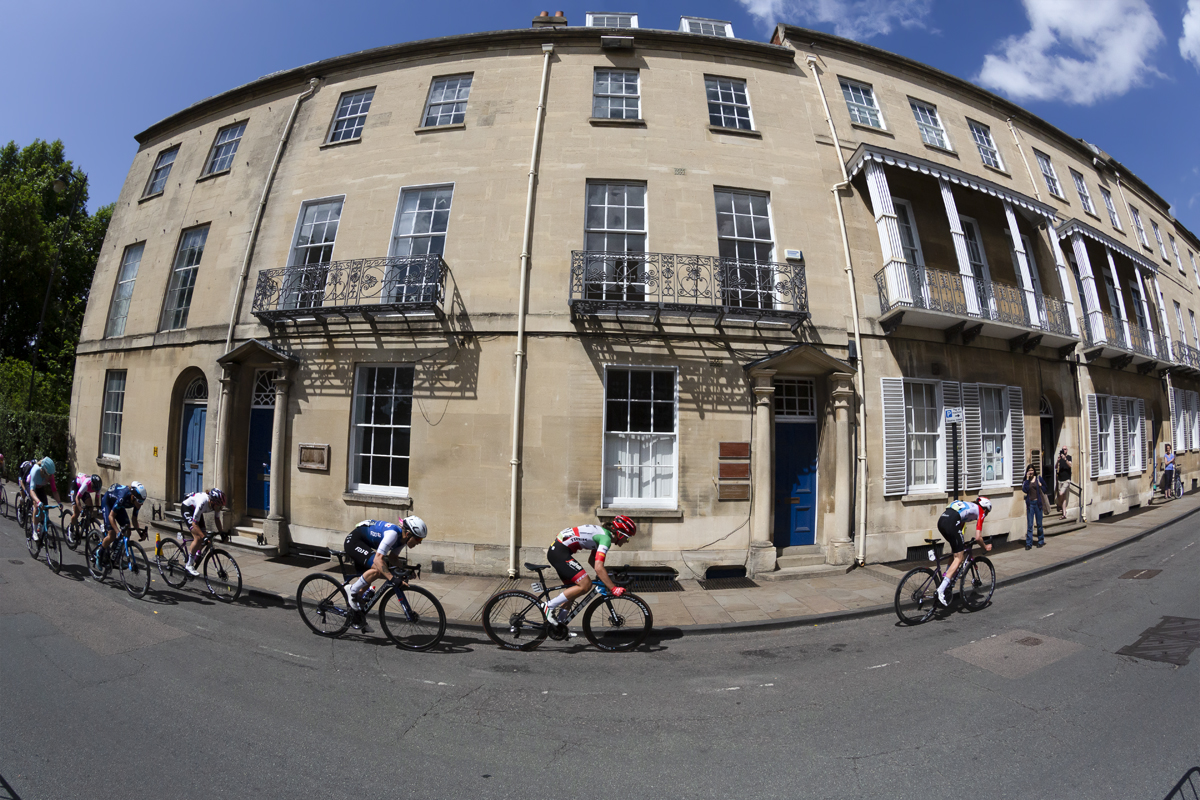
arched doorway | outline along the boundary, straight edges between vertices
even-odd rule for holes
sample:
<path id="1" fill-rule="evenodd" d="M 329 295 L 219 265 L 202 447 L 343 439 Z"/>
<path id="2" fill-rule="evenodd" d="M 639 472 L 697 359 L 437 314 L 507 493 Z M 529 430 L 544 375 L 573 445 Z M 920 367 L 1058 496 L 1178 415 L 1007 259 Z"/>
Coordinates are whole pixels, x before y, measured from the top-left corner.
<path id="1" fill-rule="evenodd" d="M 777 548 L 814 545 L 816 536 L 817 488 L 817 453 L 818 441 L 815 380 L 811 378 L 775 378 L 774 383 L 775 456 L 774 495 L 774 542 Z"/>
<path id="2" fill-rule="evenodd" d="M 208 387 L 206 379 L 202 376 L 193 380 L 184 392 L 180 428 L 180 451 L 179 484 L 182 498 L 202 490 L 203 478 L 205 436 L 208 395 Z"/>
<path id="3" fill-rule="evenodd" d="M 1039 406 L 1041 447 L 1040 462 L 1040 474 L 1052 483 L 1054 474 L 1054 456 L 1056 448 L 1056 429 L 1054 411 L 1049 399 L 1043 395 L 1040 399 Z"/>
<path id="4" fill-rule="evenodd" d="M 271 446 L 276 399 L 274 380 L 278 375 L 275 369 L 258 369 L 255 373 L 255 381 L 252 399 L 247 441 L 247 480 L 246 503 L 247 513 L 253 517 L 266 518 L 269 508 Z"/>

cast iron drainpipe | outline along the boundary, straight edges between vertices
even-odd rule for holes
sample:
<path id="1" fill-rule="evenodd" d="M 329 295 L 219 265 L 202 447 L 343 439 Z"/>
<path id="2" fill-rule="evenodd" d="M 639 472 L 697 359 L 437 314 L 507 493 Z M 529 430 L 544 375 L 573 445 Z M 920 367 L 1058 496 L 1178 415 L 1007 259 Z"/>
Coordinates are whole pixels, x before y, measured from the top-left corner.
<path id="1" fill-rule="evenodd" d="M 866 565 L 865 539 L 866 533 L 866 504 L 865 487 L 867 475 L 866 438 L 865 434 L 866 410 L 863 376 L 865 365 L 865 354 L 862 347 L 857 298 L 851 253 L 840 195 L 841 191 L 851 185 L 841 153 L 839 141 L 824 91 L 817 72 L 817 59 L 809 53 L 805 60 L 812 71 L 822 102 L 842 177 L 842 181 L 834 185 L 831 190 L 834 195 L 845 259 L 845 269 L 852 307 L 853 331 L 858 363 L 855 373 L 856 391 L 858 395 L 858 418 L 856 487 L 856 517 L 858 528 L 856 539 L 857 559 L 860 566 Z"/>
<path id="2" fill-rule="evenodd" d="M 510 505 L 509 558 L 508 577 L 517 578 L 518 568 L 517 522 L 518 518 L 517 495 L 519 487 L 521 416 L 523 398 L 528 280 L 533 220 L 532 211 L 535 194 L 537 173 L 536 169 L 542 136 L 549 74 L 550 59 L 554 49 L 554 44 L 546 43 L 541 46 L 544 58 L 528 181 L 524 231 L 520 260 L 521 264 L 518 317 L 518 337 L 515 355 L 515 373 L 512 427 L 512 437 Z"/>

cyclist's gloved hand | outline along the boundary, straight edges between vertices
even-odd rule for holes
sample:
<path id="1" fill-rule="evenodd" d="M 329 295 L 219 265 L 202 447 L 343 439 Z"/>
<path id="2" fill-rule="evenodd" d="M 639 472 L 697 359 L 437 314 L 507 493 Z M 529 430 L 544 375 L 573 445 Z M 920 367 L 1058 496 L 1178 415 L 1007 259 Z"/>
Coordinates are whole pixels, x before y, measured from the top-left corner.
<path id="1" fill-rule="evenodd" d="M 611 594 L 615 597 L 621 597 L 625 592 L 625 588 L 620 586 L 616 586 L 613 590 Z"/>

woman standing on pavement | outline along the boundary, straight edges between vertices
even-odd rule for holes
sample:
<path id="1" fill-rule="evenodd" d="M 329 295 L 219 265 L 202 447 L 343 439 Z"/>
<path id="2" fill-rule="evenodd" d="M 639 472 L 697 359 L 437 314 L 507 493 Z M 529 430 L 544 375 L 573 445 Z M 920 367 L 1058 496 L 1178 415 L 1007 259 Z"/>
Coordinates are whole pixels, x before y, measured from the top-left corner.
<path id="1" fill-rule="evenodd" d="M 1044 536 L 1043 521 L 1045 509 L 1043 505 L 1048 488 L 1044 479 L 1038 475 L 1034 465 L 1030 464 L 1026 470 L 1023 485 L 1027 514 L 1027 531 L 1024 549 L 1029 550 L 1033 547 L 1033 533 L 1035 518 L 1038 534 L 1037 548 L 1044 546 Z"/>

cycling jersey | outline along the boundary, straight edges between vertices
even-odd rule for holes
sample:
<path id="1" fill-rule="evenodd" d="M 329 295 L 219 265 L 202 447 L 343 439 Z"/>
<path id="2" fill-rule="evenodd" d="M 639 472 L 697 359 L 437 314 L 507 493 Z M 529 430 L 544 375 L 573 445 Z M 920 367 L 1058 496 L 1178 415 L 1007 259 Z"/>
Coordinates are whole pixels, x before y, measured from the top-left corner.
<path id="1" fill-rule="evenodd" d="M 344 540 L 344 550 L 351 559 L 360 574 L 371 568 L 376 552 L 381 556 L 386 556 L 402 541 L 403 535 L 400 526 L 390 522 L 374 520 L 364 520 L 358 524 Z"/>
<path id="2" fill-rule="evenodd" d="M 110 514 L 115 515 L 116 521 L 119 526 L 126 526 L 131 523 L 125 509 L 134 508 L 134 518 L 136 522 L 138 511 L 137 496 L 130 487 L 118 484 L 109 488 L 101 497 L 101 503 L 102 515 L 105 521 L 105 526 L 108 527 Z"/>
<path id="3" fill-rule="evenodd" d="M 954 501 L 948 506 L 939 519 L 937 527 L 938 531 L 949 544 L 953 553 L 961 552 L 966 549 L 962 533 L 965 523 L 976 520 L 976 530 L 981 532 L 984 517 L 978 504 L 965 501 Z"/>
<path id="4" fill-rule="evenodd" d="M 188 526 L 196 524 L 204 531 L 203 514 L 211 510 L 211 499 L 207 492 L 197 492 L 190 495 L 181 503 L 180 510 L 183 517 Z"/>
<path id="5" fill-rule="evenodd" d="M 613 540 L 612 534 L 606 529 L 597 525 L 585 525 L 562 530 L 555 540 L 566 547 L 572 554 L 582 549 L 596 551 L 595 561 L 599 564 L 603 562 Z"/>
<path id="6" fill-rule="evenodd" d="M 91 500 L 94 493 L 91 488 L 91 476 L 80 473 L 73 479 L 71 487 L 71 494 L 72 502 L 78 502 L 82 503 L 85 499 Z"/>
<path id="7" fill-rule="evenodd" d="M 40 463 L 35 463 L 29 472 L 28 477 L 28 482 L 30 487 L 35 489 L 44 487 L 50 484 L 54 477 L 46 472 Z"/>

